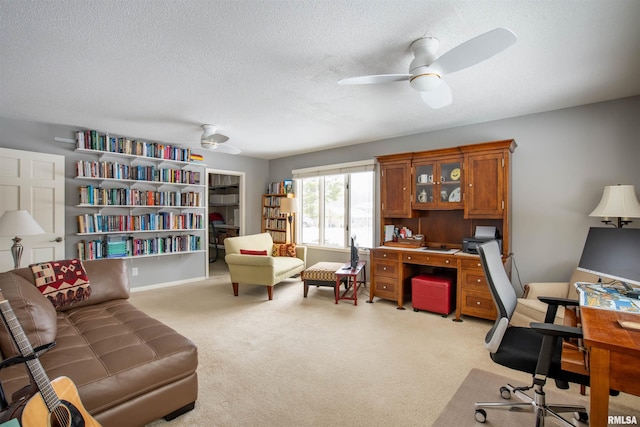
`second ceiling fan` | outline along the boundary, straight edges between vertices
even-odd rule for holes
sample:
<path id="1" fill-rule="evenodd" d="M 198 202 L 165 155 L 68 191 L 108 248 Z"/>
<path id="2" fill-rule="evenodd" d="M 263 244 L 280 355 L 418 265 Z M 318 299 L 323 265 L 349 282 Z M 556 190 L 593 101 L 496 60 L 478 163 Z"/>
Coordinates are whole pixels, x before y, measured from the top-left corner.
<path id="1" fill-rule="evenodd" d="M 413 53 L 414 58 L 410 64 L 408 74 L 394 74 L 372 75 L 347 78 L 339 80 L 338 84 L 346 85 L 359 84 L 375 84 L 402 81 L 409 81 L 411 87 L 420 93 L 423 100 L 426 104 L 435 109 L 449 105 L 452 101 L 452 91 L 442 77 L 479 63 L 490 58 L 504 50 L 517 41 L 517 36 L 507 28 L 497 28 L 475 37 L 453 48 L 436 59 L 435 55 L 439 46 L 439 39 L 431 37 L 425 37 L 414 41 L 410 46 Z"/>

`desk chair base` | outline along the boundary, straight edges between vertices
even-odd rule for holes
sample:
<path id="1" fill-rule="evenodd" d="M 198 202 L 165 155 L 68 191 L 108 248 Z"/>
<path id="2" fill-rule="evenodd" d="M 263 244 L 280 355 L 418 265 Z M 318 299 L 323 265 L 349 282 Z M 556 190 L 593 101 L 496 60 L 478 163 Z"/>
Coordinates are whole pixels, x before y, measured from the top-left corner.
<path id="1" fill-rule="evenodd" d="M 536 416 L 536 427 L 541 427 L 545 425 L 545 417 L 551 416 L 557 420 L 562 426 L 571 427 L 585 425 L 588 418 L 587 409 L 581 405 L 565 405 L 547 404 L 544 391 L 542 386 L 538 385 L 526 387 L 515 387 L 509 384 L 500 388 L 500 394 L 505 399 L 510 399 L 512 394 L 522 402 L 479 402 L 475 403 L 475 415 L 476 421 L 482 423 L 486 422 L 487 414 L 484 408 L 489 409 L 501 409 L 518 410 L 534 412 Z M 574 412 L 574 418 L 573 422 L 566 419 L 559 414 L 564 413 L 569 413 Z M 534 388 L 534 397 L 530 396 L 525 392 Z"/>

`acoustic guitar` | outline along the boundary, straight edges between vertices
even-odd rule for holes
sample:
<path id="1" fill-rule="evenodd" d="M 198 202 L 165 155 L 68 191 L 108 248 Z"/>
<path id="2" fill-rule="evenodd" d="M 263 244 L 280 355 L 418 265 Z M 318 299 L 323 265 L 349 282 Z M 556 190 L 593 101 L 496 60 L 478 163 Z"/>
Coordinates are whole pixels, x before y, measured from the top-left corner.
<path id="1" fill-rule="evenodd" d="M 50 381 L 11 307 L 9 302 L 0 294 L 0 313 L 13 339 L 17 346 L 30 374 L 36 385 L 38 392 L 18 405 L 13 412 L 15 417 L 19 418 L 21 427 L 101 427 L 99 423 L 87 412 L 80 400 L 76 385 L 67 377 L 63 376 Z"/>

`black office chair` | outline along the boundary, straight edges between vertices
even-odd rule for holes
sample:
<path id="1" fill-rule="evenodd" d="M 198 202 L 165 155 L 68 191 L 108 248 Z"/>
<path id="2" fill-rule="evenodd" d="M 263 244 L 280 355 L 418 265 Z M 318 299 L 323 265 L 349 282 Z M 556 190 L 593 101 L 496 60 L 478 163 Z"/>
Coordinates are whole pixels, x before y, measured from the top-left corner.
<path id="1" fill-rule="evenodd" d="M 480 402 L 475 404 L 475 417 L 478 422 L 485 423 L 487 416 L 485 409 L 518 409 L 534 411 L 536 416 L 536 426 L 544 426 L 545 416 L 553 416 L 564 426 L 574 426 L 570 422 L 559 414 L 573 411 L 575 419 L 586 422 L 588 418 L 586 407 L 578 405 L 559 405 L 546 403 L 544 388 L 547 378 L 555 379 L 558 387 L 567 388 L 570 382 L 589 385 L 589 377 L 562 370 L 560 364 L 563 339 L 578 339 L 582 337 L 582 329 L 553 324 L 558 305 L 577 305 L 577 301 L 558 298 L 540 298 L 549 305 L 544 323 L 531 323 L 530 328 L 509 326 L 509 322 L 516 306 L 517 296 L 503 266 L 501 254 L 497 241 L 493 240 L 483 244 L 478 248 L 484 272 L 498 312 L 498 317 L 485 339 L 485 346 L 490 352 L 493 361 L 507 367 L 532 374 L 533 378 L 532 386 L 516 387 L 509 384 L 500 388 L 500 393 L 503 399 L 510 399 L 513 394 L 521 402 Z M 526 394 L 530 390 L 534 392 L 533 398 Z"/>

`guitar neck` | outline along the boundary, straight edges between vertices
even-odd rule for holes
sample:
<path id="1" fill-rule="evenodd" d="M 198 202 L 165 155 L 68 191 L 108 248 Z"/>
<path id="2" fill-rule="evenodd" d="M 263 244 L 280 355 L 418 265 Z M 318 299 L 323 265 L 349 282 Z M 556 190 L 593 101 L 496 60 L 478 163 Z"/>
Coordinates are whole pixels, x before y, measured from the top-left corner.
<path id="1" fill-rule="evenodd" d="M 33 348 L 26 335 L 9 302 L 0 295 L 1 300 L 0 303 L 0 313 L 22 357 L 29 357 L 34 355 Z M 60 404 L 59 400 L 41 363 L 37 357 L 27 361 L 26 365 L 38 388 L 50 412 Z"/>

